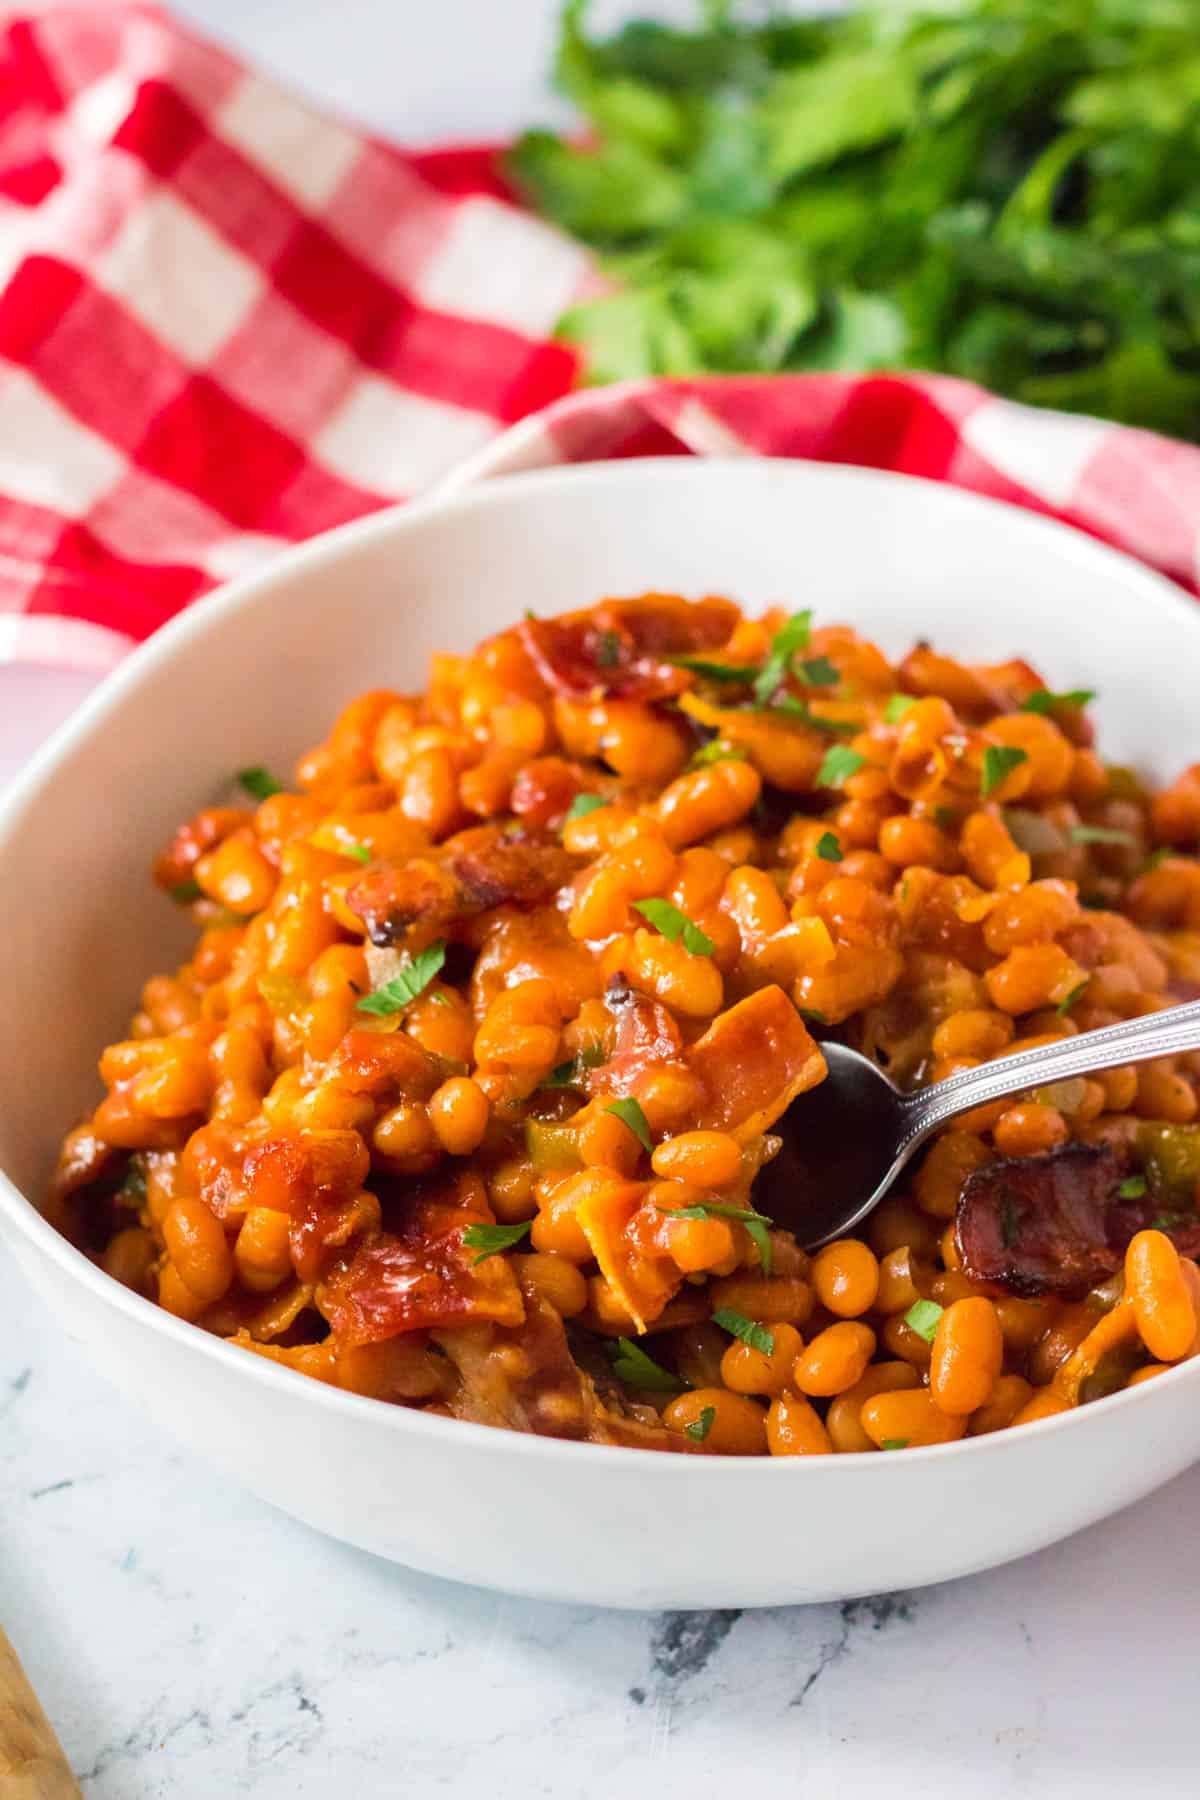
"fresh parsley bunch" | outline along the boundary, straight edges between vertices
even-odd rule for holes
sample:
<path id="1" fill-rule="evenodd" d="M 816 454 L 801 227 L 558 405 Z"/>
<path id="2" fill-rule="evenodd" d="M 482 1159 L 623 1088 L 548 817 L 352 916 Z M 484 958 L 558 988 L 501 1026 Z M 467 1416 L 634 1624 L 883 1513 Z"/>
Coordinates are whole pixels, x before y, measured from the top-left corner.
<path id="1" fill-rule="evenodd" d="M 509 170 L 531 204 L 596 249 L 617 288 L 566 313 L 559 331 L 585 348 L 590 380 L 701 371 L 923 368 L 949 371 L 1018 398 L 1200 438 L 1200 0 L 894 0 L 823 18 L 785 18 L 733 0 L 707 0 L 690 32 L 640 21 L 603 40 L 587 35 L 587 0 L 567 0 L 558 61 L 558 81 L 591 123 L 587 140 L 530 131 L 513 148 Z"/>

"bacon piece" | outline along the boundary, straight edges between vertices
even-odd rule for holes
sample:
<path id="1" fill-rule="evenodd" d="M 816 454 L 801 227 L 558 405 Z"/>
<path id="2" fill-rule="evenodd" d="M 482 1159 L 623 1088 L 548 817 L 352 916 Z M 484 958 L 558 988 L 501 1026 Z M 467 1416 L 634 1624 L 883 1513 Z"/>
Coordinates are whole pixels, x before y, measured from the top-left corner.
<path id="1" fill-rule="evenodd" d="M 604 981 L 599 960 L 586 945 L 571 937 L 565 915 L 556 909 L 542 908 L 530 912 L 510 913 L 489 924 L 481 951 L 475 961 L 469 987 L 470 1005 L 480 1019 L 501 991 L 527 979 L 549 978 L 563 999 L 565 1016 L 574 1016 L 585 1001 L 600 998 Z"/>
<path id="2" fill-rule="evenodd" d="M 1110 1147 L 1072 1144 L 1044 1156 L 1003 1159 L 973 1173 L 964 1185 L 957 1210 L 956 1240 L 966 1274 L 976 1279 L 1001 1282 L 1016 1294 L 1033 1296 L 1049 1293 L 1076 1300 L 1117 1271 L 1131 1237 L 1157 1217 L 1161 1207 L 1150 1191 L 1134 1199 L 1121 1199 L 1118 1190 L 1130 1167 Z M 1170 1234 L 1181 1254 L 1194 1255 L 1200 1250 L 1200 1220 L 1172 1229 Z"/>
<path id="3" fill-rule="evenodd" d="M 728 600 L 712 597 L 691 603 L 679 596 L 651 593 L 633 599 L 604 601 L 592 608 L 550 619 L 526 619 L 518 628 L 519 639 L 546 685 L 555 693 L 577 701 L 607 697 L 643 701 L 672 697 L 689 685 L 692 677 L 666 660 L 669 656 L 712 651 L 726 644 L 738 620 L 738 609 Z"/>
<path id="4" fill-rule="evenodd" d="M 352 1028 L 339 1043 L 328 1065 L 328 1077 L 341 1091 L 395 1101 L 401 1098 L 426 1100 L 445 1077 L 444 1067 L 403 1031 L 386 1032 Z"/>
<path id="5" fill-rule="evenodd" d="M 491 824 L 457 834 L 427 857 L 415 858 L 397 866 L 382 865 L 369 870 L 347 890 L 347 904 L 363 920 L 372 943 L 385 947 L 398 941 L 412 923 L 443 924 L 468 919 L 506 903 L 527 909 L 548 903 L 574 873 L 579 863 L 560 844 Z"/>
<path id="6" fill-rule="evenodd" d="M 477 1251 L 463 1244 L 463 1233 L 470 1224 L 494 1222 L 481 1179 L 463 1174 L 453 1181 L 414 1190 L 406 1199 L 404 1216 L 396 1232 L 384 1232 L 362 1246 L 326 1287 L 321 1306 L 340 1338 L 349 1343 L 376 1342 L 406 1331 L 488 1323 L 516 1327 L 526 1316 L 521 1294 L 508 1261 L 498 1254 L 476 1264 Z"/>
<path id="7" fill-rule="evenodd" d="M 480 1331 L 475 1327 L 438 1331 L 435 1339 L 458 1370 L 462 1385 L 450 1406 L 457 1417 L 483 1424 L 553 1437 L 584 1441 L 593 1436 L 597 1421 L 596 1397 L 591 1383 L 572 1359 L 560 1315 L 529 1287 L 524 1291 L 525 1320 L 513 1328 Z"/>
<path id="8" fill-rule="evenodd" d="M 615 1022 L 613 1045 L 607 1062 L 591 1071 L 588 1085 L 592 1095 L 613 1094 L 629 1096 L 647 1069 L 681 1061 L 682 1039 L 678 1026 L 670 1013 L 658 1002 L 633 990 L 619 979 L 605 992 L 605 1003 Z"/>
<path id="9" fill-rule="evenodd" d="M 201 810 L 178 828 L 170 842 L 155 859 L 152 872 L 157 885 L 168 890 L 183 883 L 192 877 L 196 862 L 235 830 L 247 823 L 252 816 L 249 810 L 238 808 L 209 807 Z"/>
<path id="10" fill-rule="evenodd" d="M 703 1085 L 704 1095 L 691 1128 L 726 1131 L 745 1141 L 764 1133 L 798 1096 L 820 1082 L 826 1074 L 825 1061 L 794 1006 L 780 987 L 773 985 L 759 989 L 719 1015 L 685 1055 L 686 1066 Z"/>
<path id="11" fill-rule="evenodd" d="M 586 1237 L 602 1273 L 641 1332 L 659 1315 L 682 1284 L 682 1272 L 666 1251 L 667 1215 L 644 1203 L 653 1184 L 642 1182 L 615 1183 L 607 1179 L 579 1200 L 574 1215 Z"/>

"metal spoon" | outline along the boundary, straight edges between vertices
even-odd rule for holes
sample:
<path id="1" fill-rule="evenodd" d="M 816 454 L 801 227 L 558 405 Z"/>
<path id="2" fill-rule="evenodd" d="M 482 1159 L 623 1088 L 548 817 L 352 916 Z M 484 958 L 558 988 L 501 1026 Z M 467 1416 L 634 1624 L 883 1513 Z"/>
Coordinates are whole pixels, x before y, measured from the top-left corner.
<path id="1" fill-rule="evenodd" d="M 902 1094 L 866 1056 L 832 1041 L 821 1044 L 828 1067 L 827 1079 L 794 1102 L 774 1129 L 784 1137 L 784 1149 L 757 1177 L 753 1204 L 807 1245 L 816 1246 L 851 1230 L 878 1204 L 918 1148 L 942 1125 L 975 1107 L 1040 1086 L 1113 1067 L 1200 1049 L 1200 1000 L 998 1059 L 922 1089 Z"/>

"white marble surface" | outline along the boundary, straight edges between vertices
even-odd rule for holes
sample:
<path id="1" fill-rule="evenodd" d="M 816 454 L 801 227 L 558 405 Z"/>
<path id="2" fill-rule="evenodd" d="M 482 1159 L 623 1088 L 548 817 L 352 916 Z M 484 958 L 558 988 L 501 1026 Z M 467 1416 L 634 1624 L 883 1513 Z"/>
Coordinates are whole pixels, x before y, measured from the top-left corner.
<path id="1" fill-rule="evenodd" d="M 413 1575 L 322 1539 L 258 1503 L 165 1441 L 93 1370 L 87 1346 L 70 1342 L 45 1318 L 0 1248 L 0 1615 L 57 1725 L 89 1800 L 299 1800 L 343 1792 L 364 1800 L 623 1796 L 623 1800 L 699 1800 L 753 1787 L 796 1800 L 976 1800 L 1181 1800 L 1198 1792 L 1194 1723 L 1195 1554 L 1200 1468 L 1126 1514 L 1019 1565 L 937 1589 L 839 1606 L 745 1614 L 620 1615 L 511 1600 Z M 538 74 L 552 30 L 544 0 L 293 0 L 187 0 L 189 16 L 313 91 L 410 140 L 505 131 L 539 104 Z M 81 685 L 10 674 L 0 685 L 0 774 L 8 773 L 77 697 Z"/>

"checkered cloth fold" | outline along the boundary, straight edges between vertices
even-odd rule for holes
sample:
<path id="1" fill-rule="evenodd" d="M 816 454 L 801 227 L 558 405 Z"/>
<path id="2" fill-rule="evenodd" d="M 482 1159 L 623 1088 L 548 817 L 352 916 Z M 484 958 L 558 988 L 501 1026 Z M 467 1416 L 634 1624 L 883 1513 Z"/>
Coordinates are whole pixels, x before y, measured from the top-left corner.
<path id="1" fill-rule="evenodd" d="M 284 546 L 453 478 L 564 461 L 675 452 L 764 454 L 863 464 L 930 476 L 1064 518 L 1195 587 L 1200 569 L 1200 451 L 1138 431 L 1022 408 L 944 376 L 822 376 L 648 382 L 574 394 L 575 358 L 549 335 L 560 311 L 595 281 L 585 252 L 511 203 L 490 150 L 406 154 L 315 111 L 138 0 L 25 7 L 0 13 L 0 658 L 103 669 L 216 582 L 259 566 Z"/>

